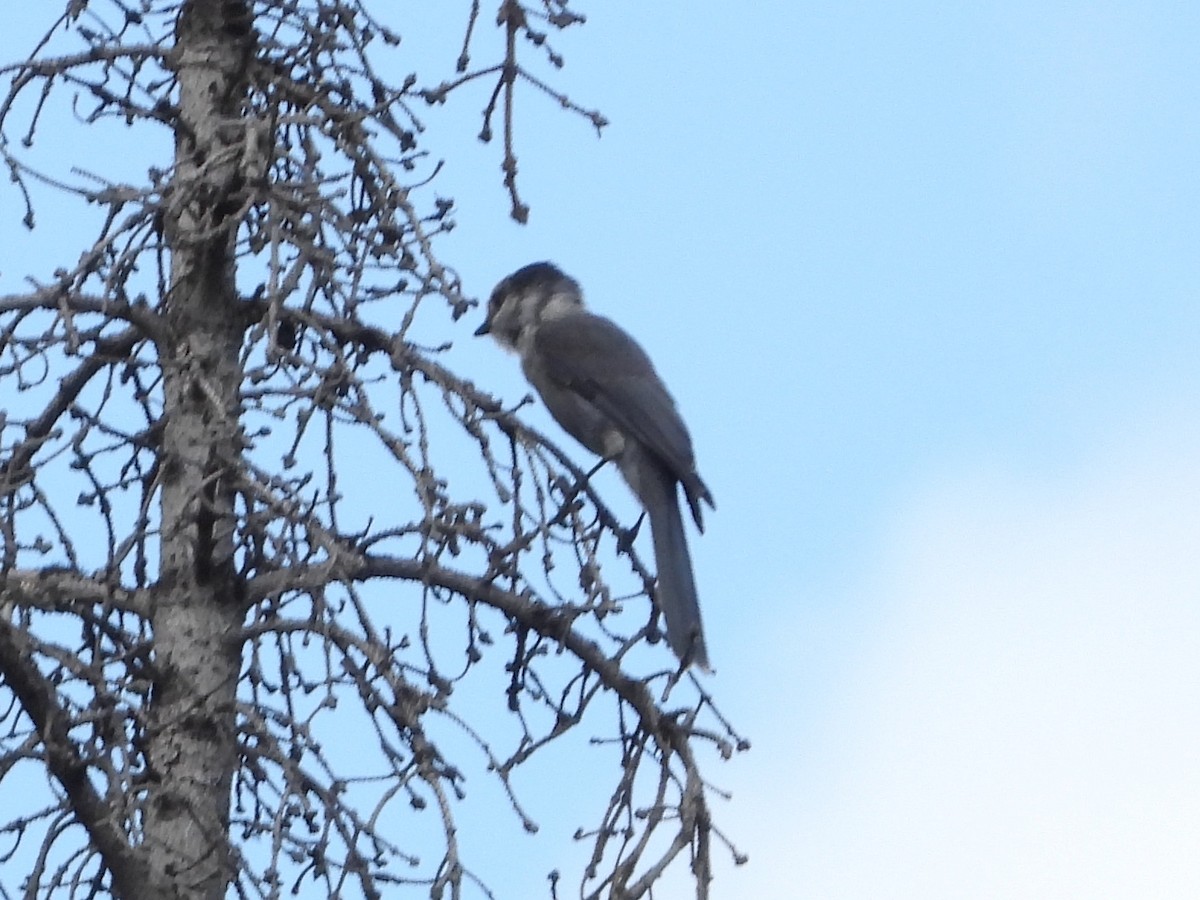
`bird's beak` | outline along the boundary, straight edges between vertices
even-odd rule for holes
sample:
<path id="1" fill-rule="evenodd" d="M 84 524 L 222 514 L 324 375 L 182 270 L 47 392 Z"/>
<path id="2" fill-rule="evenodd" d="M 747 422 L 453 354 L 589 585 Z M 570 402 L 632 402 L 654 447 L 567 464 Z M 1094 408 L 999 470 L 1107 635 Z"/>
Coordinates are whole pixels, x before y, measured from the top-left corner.
<path id="1" fill-rule="evenodd" d="M 490 320 L 486 320 L 474 332 L 474 336 L 481 336 L 489 334 L 491 329 L 491 324 Z"/>

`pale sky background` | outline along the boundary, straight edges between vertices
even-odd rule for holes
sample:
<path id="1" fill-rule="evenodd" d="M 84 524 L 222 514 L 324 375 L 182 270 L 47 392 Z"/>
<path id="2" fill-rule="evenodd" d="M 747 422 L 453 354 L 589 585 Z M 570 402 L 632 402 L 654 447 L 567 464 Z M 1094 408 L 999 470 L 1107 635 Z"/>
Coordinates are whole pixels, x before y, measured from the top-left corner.
<path id="1" fill-rule="evenodd" d="M 717 676 L 708 683 L 755 749 L 709 771 L 733 802 L 715 801 L 717 820 L 751 862 L 735 869 L 719 855 L 713 898 L 1196 898 L 1200 893 L 1200 6 L 1193 2 L 654 3 L 627 1 L 581 5 L 590 22 L 557 42 L 568 63 L 554 83 L 613 122 L 602 139 L 530 90 L 519 98 L 521 188 L 533 214 L 526 228 L 509 223 L 495 146 L 449 155 L 440 190 L 459 199 L 458 229 L 441 247 L 479 297 L 511 269 L 535 259 L 554 259 L 582 282 L 593 308 L 620 321 L 645 344 L 680 403 L 719 507 L 693 548 Z M 468 335 L 479 316 L 465 320 L 455 353 L 473 379 L 514 400 L 526 391 L 514 361 Z M 39 259 L 53 233 L 22 234 L 12 192 L 0 193 L 0 293 L 17 289 L 18 261 Z M 392 20 L 414 46 L 444 25 L 446 67 L 453 62 L 461 4 L 405 4 Z M 472 141 L 485 95 L 477 90 L 429 121 L 435 134 Z M 689 896 L 672 885 L 659 900 Z"/>

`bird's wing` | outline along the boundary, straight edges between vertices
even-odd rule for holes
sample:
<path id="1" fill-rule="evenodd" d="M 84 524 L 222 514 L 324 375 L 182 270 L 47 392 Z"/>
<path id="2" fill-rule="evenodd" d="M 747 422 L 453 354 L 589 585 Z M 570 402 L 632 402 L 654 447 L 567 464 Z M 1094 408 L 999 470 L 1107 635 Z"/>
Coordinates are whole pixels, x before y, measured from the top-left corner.
<path id="1" fill-rule="evenodd" d="M 541 322 L 535 336 L 535 348 L 549 377 L 582 396 L 658 457 L 677 480 L 686 481 L 695 478 L 694 454 L 689 434 L 673 400 L 645 352 L 626 332 L 608 319 L 588 313 L 579 313 Z"/>

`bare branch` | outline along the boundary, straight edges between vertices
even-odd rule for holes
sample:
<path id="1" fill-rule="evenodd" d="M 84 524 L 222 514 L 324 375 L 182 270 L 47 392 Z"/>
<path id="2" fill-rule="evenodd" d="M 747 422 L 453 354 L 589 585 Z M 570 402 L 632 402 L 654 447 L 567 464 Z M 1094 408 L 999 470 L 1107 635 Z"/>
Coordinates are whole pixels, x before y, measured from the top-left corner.
<path id="1" fill-rule="evenodd" d="M 70 0 L 25 61 L 0 64 L 0 152 L 17 204 L 0 205 L 33 227 L 47 191 L 90 211 L 90 233 L 50 228 L 65 262 L 0 299 L 0 722 L 0 777 L 33 778 L 29 798 L 0 817 L 0 894 L 192 898 L 381 895 L 491 895 L 463 836 L 476 824 L 462 813 L 468 790 L 491 784 L 517 833 L 544 828 L 518 774 L 549 763 L 551 747 L 575 746 L 573 779 L 598 789 L 570 825 L 590 856 L 577 875 L 581 897 L 646 897 L 666 871 L 688 859 L 699 898 L 707 895 L 713 837 L 741 859 L 713 824 L 707 764 L 746 747 L 695 677 L 680 671 L 661 641 L 641 541 L 605 500 L 599 482 L 507 405 L 456 373 L 446 352 L 461 317 L 477 304 L 438 249 L 454 218 L 425 120 L 477 82 L 485 90 L 482 139 L 503 129 L 502 168 L 513 219 L 529 216 L 518 186 L 517 90 L 529 91 L 602 129 L 606 121 L 559 89 L 557 35 L 585 19 L 565 0 L 471 2 L 454 56 L 439 69 L 395 75 L 411 35 L 359 0 Z M 86 142 L 118 125 L 134 159 L 146 155 L 145 175 L 111 177 Z M 51 172 L 44 146 L 79 144 L 78 165 Z"/>

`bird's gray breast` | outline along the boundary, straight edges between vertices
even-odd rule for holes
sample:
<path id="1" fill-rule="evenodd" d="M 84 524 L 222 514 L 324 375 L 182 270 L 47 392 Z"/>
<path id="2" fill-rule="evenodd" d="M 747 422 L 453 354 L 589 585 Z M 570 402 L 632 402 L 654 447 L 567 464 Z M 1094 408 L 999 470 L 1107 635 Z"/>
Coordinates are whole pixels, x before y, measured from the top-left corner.
<path id="1" fill-rule="evenodd" d="M 625 438 L 617 424 L 593 402 L 554 376 L 542 357 L 534 351 L 522 354 L 522 366 L 527 379 L 534 385 L 550 413 L 563 429 L 593 453 L 609 459 L 620 457 L 625 445 Z"/>

